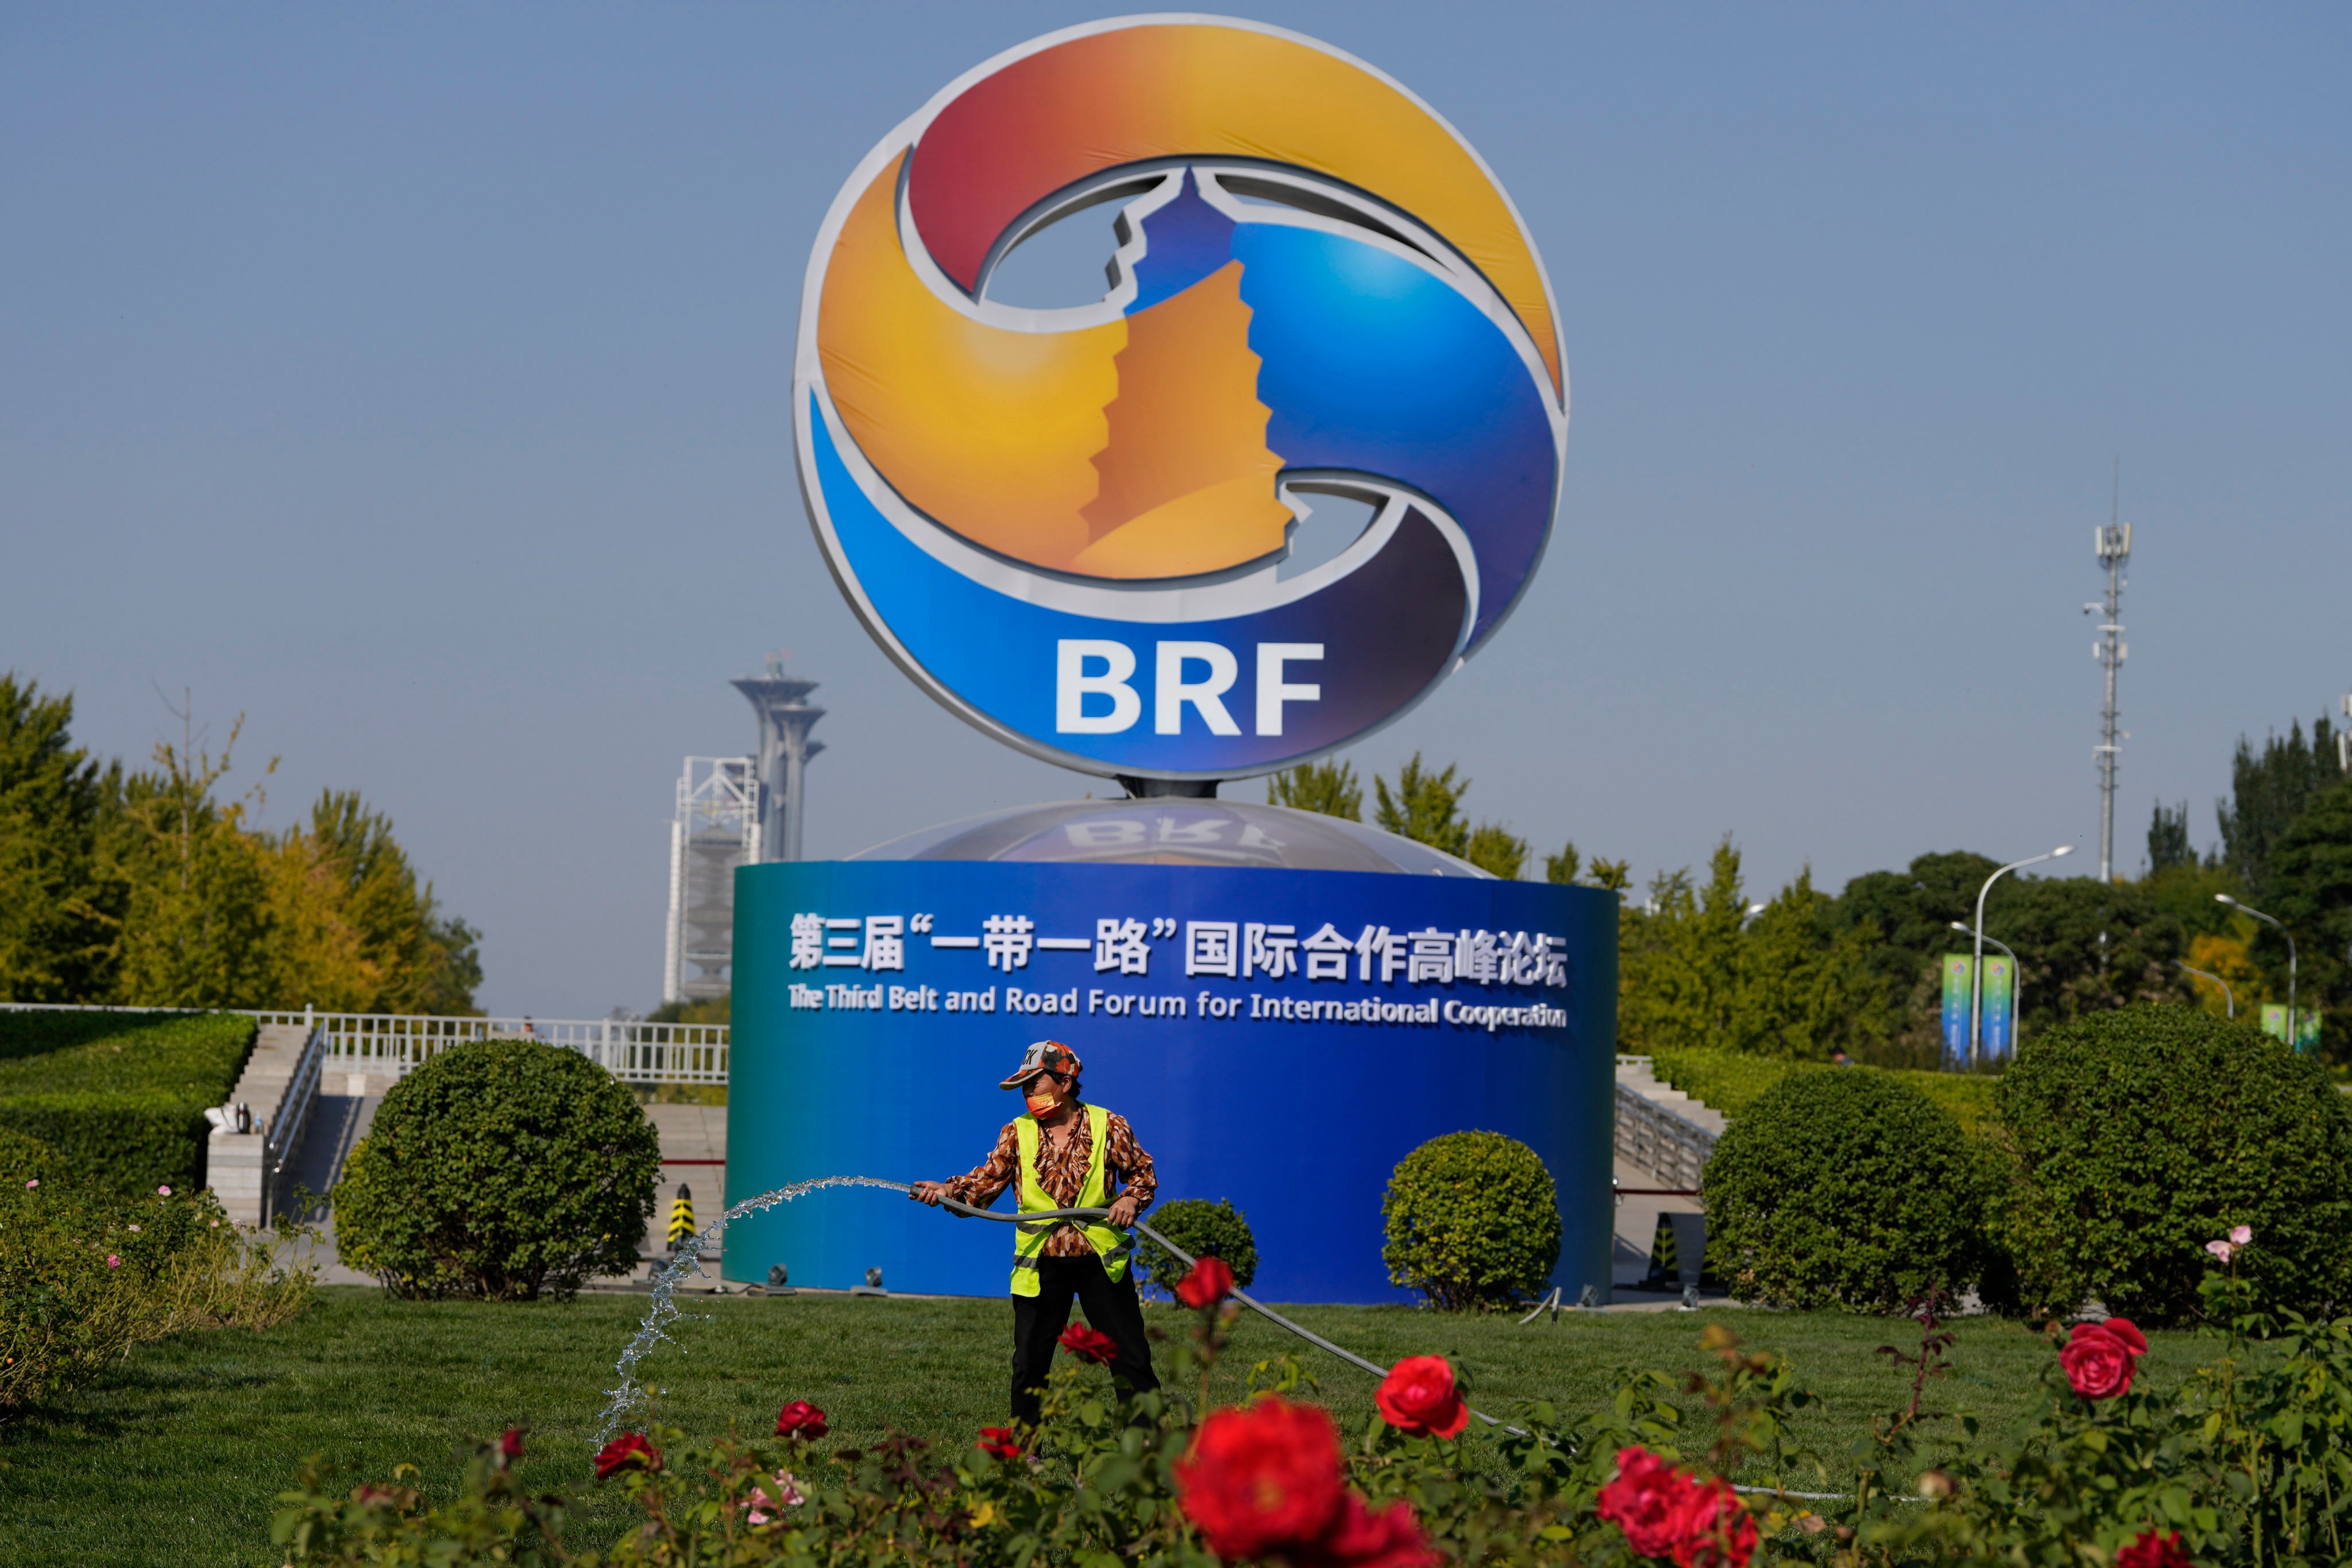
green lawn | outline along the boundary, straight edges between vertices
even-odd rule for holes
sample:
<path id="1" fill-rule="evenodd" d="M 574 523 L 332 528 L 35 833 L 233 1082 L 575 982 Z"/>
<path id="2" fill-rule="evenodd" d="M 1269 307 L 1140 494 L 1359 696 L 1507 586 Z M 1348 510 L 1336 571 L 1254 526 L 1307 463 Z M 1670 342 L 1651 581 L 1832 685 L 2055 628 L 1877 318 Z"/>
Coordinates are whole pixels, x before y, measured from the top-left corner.
<path id="1" fill-rule="evenodd" d="M 644 1297 L 593 1295 L 569 1305 L 493 1306 L 393 1303 L 370 1289 L 330 1288 L 296 1321 L 262 1335 L 220 1331 L 140 1346 L 118 1371 L 51 1408 L 0 1428 L 0 1563 L 249 1564 L 268 1562 L 268 1522 L 275 1496 L 310 1453 L 383 1477 L 402 1459 L 423 1464 L 428 1492 L 454 1488 L 462 1440 L 528 1419 L 536 1430 L 525 1479 L 536 1488 L 577 1488 L 613 1361 L 645 1308 Z M 856 1442 L 892 1426 L 957 1445 L 1004 1415 L 1010 1310 L 999 1300 L 894 1300 L 805 1297 L 695 1299 L 690 1320 L 647 1363 L 664 1421 L 697 1433 L 766 1427 L 783 1401 L 804 1396 L 830 1411 L 835 1439 Z M 1873 1347 L 1915 1342 L 1910 1324 L 1831 1315 L 1755 1312 L 1570 1314 L 1519 1329 L 1507 1319 L 1444 1320 L 1404 1309 L 1300 1308 L 1296 1317 L 1376 1361 L 1427 1351 L 1452 1354 L 1475 1379 L 1477 1404 L 1501 1414 L 1512 1399 L 1545 1394 L 1586 1409 L 1605 1399 L 1617 1368 L 1690 1369 L 1701 1324 L 1723 1321 L 1752 1345 L 1786 1352 L 1822 1402 L 1799 1436 L 1834 1464 L 1872 1414 L 1897 1403 L 1908 1380 Z M 2015 1324 L 1977 1319 L 1959 1325 L 1958 1373 L 1945 1394 L 2001 1426 L 2029 1408 L 2051 1354 L 2039 1338 Z M 1370 1376 L 1308 1349 L 1304 1362 L 1347 1428 L 1370 1417 Z M 1273 1326 L 1245 1316 L 1225 1366 L 1233 1393 L 1252 1362 L 1299 1345 Z M 2212 1348 L 2160 1334 L 2152 1373 L 2169 1384 Z M 600 1536 L 616 1522 L 592 1511 L 583 1529 Z M 1151 1318 L 1181 1331 L 1178 1315 L 1163 1306 Z"/>

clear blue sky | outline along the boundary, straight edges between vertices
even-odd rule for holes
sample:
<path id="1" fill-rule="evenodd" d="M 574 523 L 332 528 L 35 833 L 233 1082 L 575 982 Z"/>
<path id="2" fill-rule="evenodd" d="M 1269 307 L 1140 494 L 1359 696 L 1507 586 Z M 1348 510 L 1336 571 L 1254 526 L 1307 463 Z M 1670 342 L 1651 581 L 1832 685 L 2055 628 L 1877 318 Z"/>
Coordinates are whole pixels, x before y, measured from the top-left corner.
<path id="1" fill-rule="evenodd" d="M 323 785 L 355 786 L 385 810 L 447 903 L 485 929 L 488 1006 L 565 1016 L 658 999 L 670 793 L 682 754 L 747 749 L 750 710 L 724 681 L 782 646 L 831 708 L 810 792 L 810 849 L 829 856 L 973 810 L 1106 787 L 1016 757 L 940 711 L 889 667 L 846 612 L 811 542 L 792 471 L 787 384 L 800 283 L 814 227 L 855 159 L 942 83 L 1002 46 L 1103 12 L 1056 5 L 10 7 L 0 36 L 0 665 L 75 695 L 86 742 L 137 760 L 176 725 L 155 691 L 188 689 L 216 739 L 243 712 L 242 765 L 282 755 L 265 819 L 281 825 Z M 1699 860 L 1729 830 L 1766 889 L 1810 864 L 1824 884 L 1944 847 L 2018 856 L 2095 834 L 2093 536 L 2121 456 L 2124 516 L 2136 524 L 2119 861 L 2136 870 L 2152 800 L 2189 798 L 2204 841 L 2235 737 L 2314 715 L 2352 686 L 2352 12 L 2333 6 L 1437 6 L 1360 4 L 1258 8 L 1397 73 L 1463 129 L 1514 193 L 1552 270 L 1575 395 L 1565 497 L 1550 558 L 1514 623 L 1433 701 L 1354 754 L 1382 772 L 1413 750 L 1465 765 L 1477 813 L 1654 870 Z"/>

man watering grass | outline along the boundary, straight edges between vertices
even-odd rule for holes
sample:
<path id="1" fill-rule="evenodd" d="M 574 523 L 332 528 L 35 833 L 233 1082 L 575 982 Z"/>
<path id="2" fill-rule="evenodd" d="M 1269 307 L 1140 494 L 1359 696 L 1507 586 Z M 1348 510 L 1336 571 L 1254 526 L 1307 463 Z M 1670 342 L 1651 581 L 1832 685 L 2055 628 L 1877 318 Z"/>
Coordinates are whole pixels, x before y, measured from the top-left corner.
<path id="1" fill-rule="evenodd" d="M 1103 1222 L 1016 1222 L 1011 1288 L 1013 1308 L 1012 1413 L 1015 1422 L 1034 1426 L 1040 1415 L 1040 1394 L 1075 1297 L 1093 1329 L 1108 1335 L 1118 1347 L 1108 1365 L 1117 1381 L 1139 1392 L 1158 1387 L 1129 1262 L 1134 1241 L 1127 1230 L 1157 1194 L 1153 1164 L 1124 1118 L 1080 1100 L 1080 1059 L 1064 1045 L 1050 1040 L 1033 1043 L 1001 1089 L 1023 1090 L 1029 1112 L 1003 1127 L 990 1157 L 971 1172 L 950 1181 L 915 1183 L 910 1195 L 935 1207 L 944 1197 L 986 1209 L 1008 1185 L 1014 1187 L 1019 1213 L 1108 1207 Z M 1114 1177 L 1122 1190 L 1112 1200 Z"/>

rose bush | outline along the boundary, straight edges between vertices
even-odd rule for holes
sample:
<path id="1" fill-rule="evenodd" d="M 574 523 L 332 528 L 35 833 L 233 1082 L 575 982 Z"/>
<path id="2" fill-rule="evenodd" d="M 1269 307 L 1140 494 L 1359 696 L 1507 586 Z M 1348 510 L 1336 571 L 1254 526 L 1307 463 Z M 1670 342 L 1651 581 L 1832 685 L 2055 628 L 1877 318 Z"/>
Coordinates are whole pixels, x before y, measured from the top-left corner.
<path id="1" fill-rule="evenodd" d="M 299 1234 L 294 1226 L 255 1234 L 225 1223 L 225 1214 L 208 1191 L 184 1197 L 165 1183 L 149 1196 L 125 1198 L 115 1188 L 61 1178 L 26 1177 L 0 1184 L 0 1418 L 84 1383 L 133 1344 L 193 1329 L 222 1327 L 268 1328 L 293 1315 L 311 1297 L 316 1269 L 292 1262 Z"/>

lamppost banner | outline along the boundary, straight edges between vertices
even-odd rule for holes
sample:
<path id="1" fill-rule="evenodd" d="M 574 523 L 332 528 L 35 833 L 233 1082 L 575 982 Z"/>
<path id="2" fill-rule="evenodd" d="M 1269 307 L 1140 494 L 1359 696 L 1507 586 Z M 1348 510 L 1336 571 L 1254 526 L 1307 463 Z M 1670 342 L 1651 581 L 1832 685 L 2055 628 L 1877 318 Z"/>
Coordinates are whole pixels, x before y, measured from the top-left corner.
<path id="1" fill-rule="evenodd" d="M 1948 954 L 1942 961 L 1942 1021 L 1948 1067 L 1963 1068 L 1968 1065 L 1971 996 L 1972 959 L 1968 954 Z"/>
<path id="2" fill-rule="evenodd" d="M 2005 956 L 1990 956 L 1984 961 L 1981 1009 L 1982 1054 L 1990 1060 L 2004 1059 L 2013 1052 L 2015 1042 L 2015 965 Z"/>
<path id="3" fill-rule="evenodd" d="M 2315 1052 L 2320 1042 L 2320 1018 L 2317 1009 L 2297 1009 L 2296 1027 L 2291 1042 L 2298 1051 Z M 2287 1007 L 2282 1004 L 2266 1004 L 2262 1006 L 2261 1027 L 2263 1033 L 2284 1041 L 2290 1039 L 2287 1025 Z"/>

